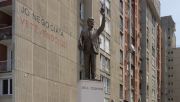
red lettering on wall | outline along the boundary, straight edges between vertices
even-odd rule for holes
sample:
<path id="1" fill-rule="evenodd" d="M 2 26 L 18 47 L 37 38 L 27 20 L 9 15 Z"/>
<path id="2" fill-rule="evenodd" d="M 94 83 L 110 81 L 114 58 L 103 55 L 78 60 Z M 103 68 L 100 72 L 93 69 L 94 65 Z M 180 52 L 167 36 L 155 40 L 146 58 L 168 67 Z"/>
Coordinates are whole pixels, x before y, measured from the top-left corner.
<path id="1" fill-rule="evenodd" d="M 26 30 L 27 29 L 34 30 L 34 32 L 38 34 L 42 37 L 48 40 L 61 47 L 66 48 L 67 44 L 66 43 L 62 37 L 63 36 L 59 36 L 59 37 L 53 33 L 51 33 L 47 32 L 45 28 L 44 28 L 38 24 L 36 24 L 36 23 L 29 20 L 28 19 L 21 16 L 17 16 L 17 19 L 20 19 L 20 21 L 23 27 L 24 25 Z"/>

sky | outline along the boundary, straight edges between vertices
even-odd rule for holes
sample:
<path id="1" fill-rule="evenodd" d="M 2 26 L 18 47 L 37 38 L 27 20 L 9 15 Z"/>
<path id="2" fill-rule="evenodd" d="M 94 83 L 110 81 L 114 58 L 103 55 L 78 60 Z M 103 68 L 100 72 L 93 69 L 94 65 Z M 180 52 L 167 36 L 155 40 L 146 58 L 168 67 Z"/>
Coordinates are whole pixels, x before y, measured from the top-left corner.
<path id="1" fill-rule="evenodd" d="M 160 0 L 161 4 L 161 16 L 166 16 L 171 15 L 173 19 L 176 24 L 176 29 L 175 33 L 176 37 L 176 46 L 179 47 L 180 47 L 180 0 Z"/>

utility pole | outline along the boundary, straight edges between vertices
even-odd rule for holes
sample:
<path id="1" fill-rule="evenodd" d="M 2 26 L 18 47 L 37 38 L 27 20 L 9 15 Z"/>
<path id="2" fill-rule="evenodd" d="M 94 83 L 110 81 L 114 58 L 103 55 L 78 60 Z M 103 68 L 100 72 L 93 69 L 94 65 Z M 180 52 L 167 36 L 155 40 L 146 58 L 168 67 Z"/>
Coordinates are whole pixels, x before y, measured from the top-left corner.
<path id="1" fill-rule="evenodd" d="M 132 44 L 131 38 L 132 32 L 132 22 L 131 24 L 132 20 L 132 3 L 131 2 L 133 1 L 129 0 L 129 42 L 128 46 L 129 52 L 129 102 L 132 102 L 131 97 L 131 58 L 132 48 L 131 44 Z"/>

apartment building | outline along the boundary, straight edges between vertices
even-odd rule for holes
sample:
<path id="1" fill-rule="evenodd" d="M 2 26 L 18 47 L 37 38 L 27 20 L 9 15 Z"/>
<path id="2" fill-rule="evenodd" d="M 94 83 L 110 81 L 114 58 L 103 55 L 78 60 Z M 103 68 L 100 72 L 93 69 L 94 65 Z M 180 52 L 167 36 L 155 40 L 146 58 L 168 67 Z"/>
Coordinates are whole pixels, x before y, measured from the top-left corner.
<path id="1" fill-rule="evenodd" d="M 176 39 L 174 31 L 175 33 L 175 23 L 171 16 L 163 16 L 165 17 L 161 17 L 162 34 L 162 102 L 169 102 L 173 101 L 173 97 L 171 96 L 174 96 L 174 93 L 168 90 L 172 90 L 171 81 L 171 76 L 174 76 L 172 75 L 170 74 L 172 74 L 171 67 L 173 71 L 172 61 L 173 62 L 172 56 L 173 52 L 173 48 L 176 48 Z M 172 97 L 172 101 L 171 99 Z M 175 100 L 174 102 L 176 102 Z M 170 75 L 170 78 L 169 76 Z"/>
<path id="2" fill-rule="evenodd" d="M 180 85 L 179 80 L 180 82 L 179 72 L 180 71 L 179 68 L 180 53 L 179 55 L 180 51 L 180 48 L 172 48 L 172 49 L 167 52 L 169 52 L 168 54 L 168 58 L 172 60 L 170 61 L 168 61 L 168 65 L 167 68 L 168 72 L 167 77 L 167 95 L 165 99 L 166 99 L 166 102 L 178 102 L 180 98 L 179 96 L 180 92 L 180 88 L 179 83 Z"/>
<path id="3" fill-rule="evenodd" d="M 125 62 L 124 66 L 125 70 L 125 102 L 137 102 L 141 101 L 140 88 L 140 76 L 141 58 L 141 47 L 140 43 L 141 43 L 140 21 L 140 9 L 141 11 L 140 2 L 142 0 L 125 0 L 125 50 Z"/>
<path id="4" fill-rule="evenodd" d="M 102 5 L 104 5 L 106 14 L 106 27 L 100 37 L 100 52 L 97 57 L 97 64 L 96 79 L 101 80 L 104 85 L 104 102 L 123 102 L 124 100 L 125 81 L 124 74 L 125 74 L 124 61 L 126 57 L 124 48 L 125 48 L 125 8 L 125 0 L 114 0 L 116 1 L 108 0 L 12 0 L 0 0 L 0 7 L 1 25 L 0 34 L 0 99 L 1 102 L 72 102 L 77 102 L 78 84 L 79 80 L 83 79 L 83 54 L 79 50 L 77 46 L 80 32 L 86 25 L 86 21 L 88 17 L 93 17 L 95 20 L 95 28 L 99 27 L 101 23 L 101 16 L 99 11 Z"/>
<path id="5" fill-rule="evenodd" d="M 0 3 L 0 55 L 0 102 L 77 102 L 77 94 L 78 72 L 78 59 L 77 55 L 78 51 L 77 46 L 78 32 L 77 28 L 78 26 L 77 21 L 79 13 L 77 12 L 78 6 L 78 2 L 74 1 L 70 1 L 64 0 L 62 1 L 56 0 L 6 0 L 1 0 Z"/>
<path id="6" fill-rule="evenodd" d="M 79 80 L 82 80 L 84 76 L 83 53 L 78 48 L 78 40 L 82 29 L 86 28 L 86 21 L 88 17 L 93 17 L 95 21 L 95 29 L 100 26 L 102 18 L 100 12 L 101 5 L 105 8 L 106 18 L 106 25 L 104 30 L 100 37 L 100 51 L 97 57 L 97 62 L 96 79 L 102 81 L 104 85 L 104 102 L 146 102 L 150 101 L 154 102 L 158 102 L 160 94 L 159 92 L 161 84 L 160 78 L 161 66 L 160 62 L 161 56 L 161 28 L 159 24 L 160 19 L 159 16 L 160 11 L 159 6 L 159 0 L 12 0 L 1 0 L 0 3 L 0 52 L 0 102 L 72 102 L 77 102 L 78 94 L 78 86 Z"/>
<path id="7" fill-rule="evenodd" d="M 1 2 L 0 3 L 0 102 L 8 102 L 12 101 L 12 68 L 12 58 L 13 54 L 12 39 L 12 10 L 11 12 L 12 6 L 12 2 L 9 0 Z"/>
<path id="8" fill-rule="evenodd" d="M 158 51 L 158 47 L 161 47 L 157 45 L 159 36 L 158 38 L 160 32 L 158 32 L 160 21 L 160 1 L 158 0 L 141 0 L 141 30 L 142 34 L 141 45 L 142 49 L 141 50 L 142 63 L 141 64 L 141 73 L 142 71 L 141 77 L 142 75 L 141 84 L 141 101 L 144 102 L 158 102 L 158 88 L 158 79 L 159 81 L 158 73 L 159 67 L 157 63 L 159 58 L 158 55 L 160 55 Z"/>

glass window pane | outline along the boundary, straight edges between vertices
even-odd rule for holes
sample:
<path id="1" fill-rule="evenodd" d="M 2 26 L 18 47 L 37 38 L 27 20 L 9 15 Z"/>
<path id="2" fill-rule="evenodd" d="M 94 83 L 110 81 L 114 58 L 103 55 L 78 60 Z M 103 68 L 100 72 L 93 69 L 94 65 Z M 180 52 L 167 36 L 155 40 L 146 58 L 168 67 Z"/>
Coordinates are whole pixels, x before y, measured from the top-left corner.
<path id="1" fill-rule="evenodd" d="M 8 80 L 3 80 L 3 94 L 8 94 Z"/>
<path id="2" fill-rule="evenodd" d="M 12 94 L 12 79 L 10 79 L 10 94 Z"/>
<path id="3" fill-rule="evenodd" d="M 101 44 L 100 42 L 100 48 L 104 50 L 105 48 L 104 49 L 105 45 L 104 36 L 102 35 L 100 35 L 100 40 Z"/>
<path id="4" fill-rule="evenodd" d="M 110 42 L 106 37 L 105 42 L 105 50 L 108 54 L 109 52 L 109 44 Z"/>

